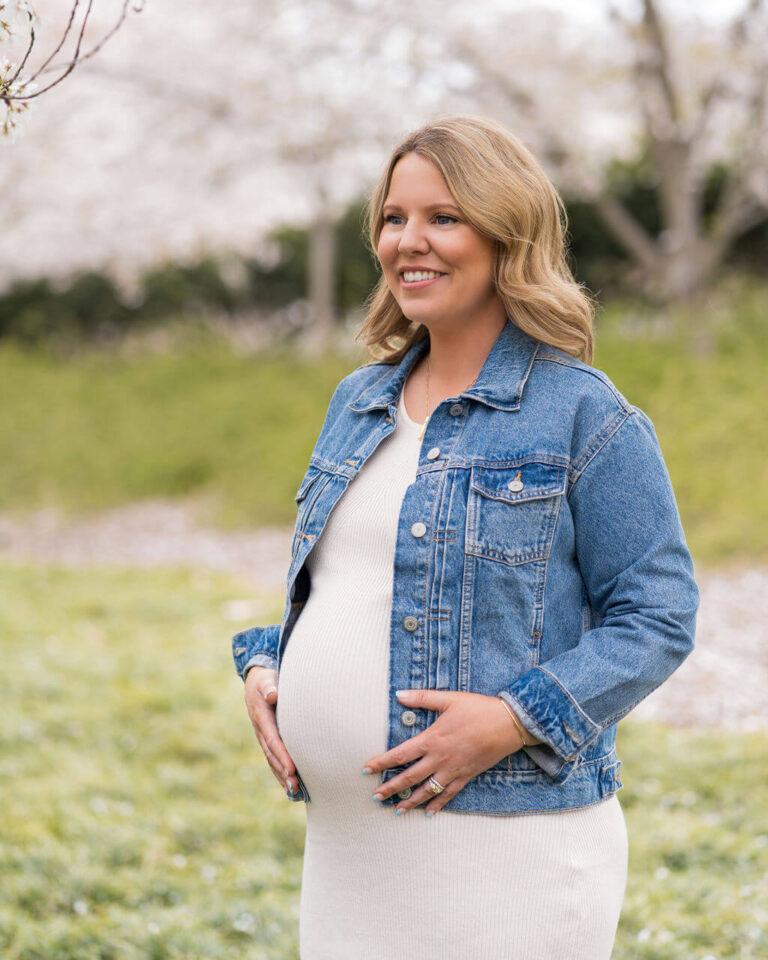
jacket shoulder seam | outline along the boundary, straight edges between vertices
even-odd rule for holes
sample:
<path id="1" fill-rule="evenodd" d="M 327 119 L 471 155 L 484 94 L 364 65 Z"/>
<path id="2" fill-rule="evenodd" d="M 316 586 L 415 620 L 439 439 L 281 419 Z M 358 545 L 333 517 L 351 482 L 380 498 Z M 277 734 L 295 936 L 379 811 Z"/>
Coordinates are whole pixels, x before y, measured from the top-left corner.
<path id="1" fill-rule="evenodd" d="M 569 467 L 569 474 L 570 482 L 568 496 L 572 493 L 574 487 L 586 469 L 612 437 L 616 434 L 623 424 L 629 421 L 631 417 L 636 416 L 637 412 L 634 407 L 623 408 L 594 435 L 581 458 Z"/>

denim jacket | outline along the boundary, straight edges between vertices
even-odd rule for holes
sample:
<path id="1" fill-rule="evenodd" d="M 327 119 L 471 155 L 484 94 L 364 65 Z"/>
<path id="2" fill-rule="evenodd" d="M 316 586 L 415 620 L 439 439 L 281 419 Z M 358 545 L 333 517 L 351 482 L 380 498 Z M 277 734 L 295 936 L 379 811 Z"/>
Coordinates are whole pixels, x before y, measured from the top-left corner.
<path id="1" fill-rule="evenodd" d="M 525 334 L 508 318 L 472 387 L 436 406 L 425 430 L 415 479 L 403 497 L 397 534 L 390 627 L 388 750 L 425 730 L 438 716 L 433 710 L 405 710 L 395 697 L 398 689 L 431 688 L 502 696 L 541 744 L 522 748 L 473 778 L 443 809 L 491 815 L 562 811 L 599 802 L 621 788 L 615 741 L 617 722 L 678 667 L 693 647 L 699 593 L 668 473 L 651 420 L 627 401 L 603 372 Z M 298 506 L 282 623 L 247 629 L 231 639 L 236 669 L 242 679 L 252 665 L 270 666 L 279 672 L 283 652 L 312 587 L 305 560 L 322 534 L 331 510 L 380 442 L 395 429 L 397 400 L 408 374 L 429 343 L 421 339 L 398 364 L 378 362 L 361 365 L 338 384 L 295 500 Z M 298 770 L 299 793 L 290 799 L 310 801 Z M 381 774 L 384 783 L 406 768 L 394 767 Z"/>

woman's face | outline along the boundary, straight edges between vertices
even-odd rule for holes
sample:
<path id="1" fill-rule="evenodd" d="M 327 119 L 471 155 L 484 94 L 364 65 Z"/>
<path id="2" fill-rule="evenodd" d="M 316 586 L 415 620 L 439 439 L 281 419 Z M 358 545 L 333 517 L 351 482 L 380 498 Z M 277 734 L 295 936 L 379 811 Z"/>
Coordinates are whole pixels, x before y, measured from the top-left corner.
<path id="1" fill-rule="evenodd" d="M 473 323 L 484 317 L 504 315 L 492 278 L 494 243 L 468 223 L 457 206 L 440 172 L 432 162 L 417 154 L 409 153 L 396 162 L 383 209 L 383 222 L 377 252 L 387 282 L 405 317 L 428 327 L 433 323 Z M 422 280 L 411 272 L 429 272 Z"/>

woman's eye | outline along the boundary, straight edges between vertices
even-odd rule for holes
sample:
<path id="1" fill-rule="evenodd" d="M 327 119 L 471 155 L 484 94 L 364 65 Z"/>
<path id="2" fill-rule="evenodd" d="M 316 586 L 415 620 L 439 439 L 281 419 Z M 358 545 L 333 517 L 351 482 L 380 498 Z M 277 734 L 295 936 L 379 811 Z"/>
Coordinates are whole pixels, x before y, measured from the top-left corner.
<path id="1" fill-rule="evenodd" d="M 454 223 L 458 222 L 457 218 L 450 215 L 436 214 L 435 219 L 438 223 L 446 221 L 450 223 Z M 386 223 L 392 223 L 403 219 L 400 215 L 390 214 L 383 217 L 383 221 Z"/>

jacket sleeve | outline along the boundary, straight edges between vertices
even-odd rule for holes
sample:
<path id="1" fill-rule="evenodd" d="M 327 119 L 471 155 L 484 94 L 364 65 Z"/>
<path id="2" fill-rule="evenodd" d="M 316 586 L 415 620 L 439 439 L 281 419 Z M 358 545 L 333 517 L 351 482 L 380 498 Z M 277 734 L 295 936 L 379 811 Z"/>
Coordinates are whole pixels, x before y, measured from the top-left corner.
<path id="1" fill-rule="evenodd" d="M 599 625 L 583 633 L 577 645 L 523 673 L 501 694 L 518 714 L 522 723 L 545 743 L 525 749 L 529 756 L 560 783 L 567 777 L 602 730 L 616 723 L 658 686 L 680 665 L 693 648 L 699 593 L 666 465 L 651 420 L 634 406 L 612 435 L 586 460 L 573 480 L 568 495 L 574 524 L 576 556 L 590 603 L 599 616 Z"/>
<path id="2" fill-rule="evenodd" d="M 277 670 L 277 653 L 279 636 L 281 624 L 273 624 L 265 627 L 252 627 L 246 630 L 235 634 L 232 638 L 232 650 L 236 671 L 244 682 L 249 669 L 254 666 L 263 666 Z"/>

